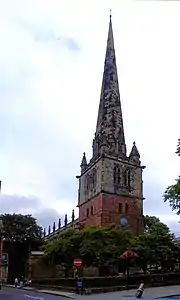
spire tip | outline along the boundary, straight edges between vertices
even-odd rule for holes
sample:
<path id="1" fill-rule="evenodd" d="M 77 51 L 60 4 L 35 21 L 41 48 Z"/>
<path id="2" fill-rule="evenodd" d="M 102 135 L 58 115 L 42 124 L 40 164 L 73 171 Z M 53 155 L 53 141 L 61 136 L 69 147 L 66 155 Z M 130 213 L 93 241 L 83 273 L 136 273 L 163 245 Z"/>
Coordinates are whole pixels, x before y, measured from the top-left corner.
<path id="1" fill-rule="evenodd" d="M 110 8 L 110 19 L 111 21 L 112 14 L 112 10 Z"/>

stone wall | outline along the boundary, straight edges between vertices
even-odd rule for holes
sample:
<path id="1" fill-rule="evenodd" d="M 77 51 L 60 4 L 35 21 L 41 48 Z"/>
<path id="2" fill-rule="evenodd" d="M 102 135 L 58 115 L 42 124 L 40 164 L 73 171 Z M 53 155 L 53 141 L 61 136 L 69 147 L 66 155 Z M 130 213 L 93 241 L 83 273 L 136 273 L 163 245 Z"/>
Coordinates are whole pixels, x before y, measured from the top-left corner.
<path id="1" fill-rule="evenodd" d="M 42 255 L 31 255 L 29 258 L 29 272 L 28 277 L 33 279 L 34 278 L 51 278 L 56 276 L 56 267 L 52 265 L 46 265 L 43 260 Z"/>

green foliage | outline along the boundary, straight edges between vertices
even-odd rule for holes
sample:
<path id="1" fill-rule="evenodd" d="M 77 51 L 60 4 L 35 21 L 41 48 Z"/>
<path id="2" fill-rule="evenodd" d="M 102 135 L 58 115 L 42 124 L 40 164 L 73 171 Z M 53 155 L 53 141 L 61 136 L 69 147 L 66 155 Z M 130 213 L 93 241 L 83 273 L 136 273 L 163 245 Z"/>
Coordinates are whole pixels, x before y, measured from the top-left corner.
<path id="1" fill-rule="evenodd" d="M 174 263 L 180 258 L 177 254 L 179 250 L 178 246 L 173 243 L 174 236 L 170 232 L 169 228 L 156 217 L 145 216 L 144 219 L 146 230 L 146 234 L 134 238 L 128 231 L 121 228 L 112 226 L 108 227 L 103 227 L 85 228 L 80 230 L 70 229 L 63 232 L 54 240 L 48 243 L 45 247 L 45 259 L 54 264 L 64 264 L 67 268 L 72 269 L 74 258 L 82 258 L 84 266 L 97 266 L 100 268 L 108 268 L 109 266 L 120 265 L 122 270 L 123 268 L 124 261 L 120 260 L 120 256 L 125 250 L 130 249 L 134 250 L 138 255 L 135 262 L 146 272 L 148 265 L 155 265 L 158 269 L 159 265 L 161 268 L 169 270 L 174 269 Z"/>
<path id="2" fill-rule="evenodd" d="M 174 236 L 170 232 L 168 226 L 161 222 L 158 218 L 149 216 L 145 216 L 145 224 L 147 233 L 141 236 L 136 237 L 131 240 L 131 246 L 132 250 L 136 251 L 138 255 L 137 260 L 138 263 L 145 272 L 146 272 L 148 265 L 156 265 L 156 267 L 161 266 L 159 267 L 170 269 L 174 267 L 173 262 L 174 264 L 175 246 L 173 240 Z"/>
<path id="3" fill-rule="evenodd" d="M 178 179 L 176 179 L 176 183 L 172 185 L 167 188 L 164 194 L 164 202 L 169 201 L 169 204 L 172 209 L 172 210 L 176 210 L 176 212 L 179 216 L 180 212 L 180 175 Z"/>
<path id="4" fill-rule="evenodd" d="M 154 235 L 155 236 L 166 236 L 170 238 L 173 237 L 167 225 L 161 222 L 160 222 L 159 218 L 158 218 L 154 216 L 150 216 L 146 215 L 145 218 L 145 225 L 146 231 L 150 234 Z"/>
<path id="5" fill-rule="evenodd" d="M 180 139 L 178 139 L 178 143 L 176 153 L 179 157 L 180 155 Z"/>
<path id="6" fill-rule="evenodd" d="M 163 196 L 164 202 L 169 202 L 169 204 L 173 211 L 175 210 L 178 215 L 180 214 L 180 176 L 175 180 L 175 184 L 169 186 L 165 191 Z M 180 139 L 178 139 L 178 143 L 176 153 L 179 157 L 180 155 Z"/>
<path id="7" fill-rule="evenodd" d="M 128 246 L 130 237 L 130 233 L 119 228 L 113 227 L 94 227 L 90 228 L 86 228 L 79 230 L 70 229 L 65 231 L 60 234 L 56 240 L 49 243 L 45 248 L 45 258 L 57 264 L 62 262 L 68 266 L 73 266 L 73 259 L 76 257 L 81 257 L 85 266 L 89 266 L 93 265 L 100 266 L 106 266 L 113 265 L 118 259 L 120 255 Z"/>
<path id="8" fill-rule="evenodd" d="M 41 238 L 42 234 L 42 229 L 41 227 L 37 225 L 36 221 L 37 220 L 30 215 L 12 214 L 5 214 L 0 216 L 3 222 L 3 232 L 4 238 L 6 242 L 15 243 L 24 243 L 29 240 L 34 243 L 34 242 L 38 242 Z"/>
<path id="9" fill-rule="evenodd" d="M 12 214 L 5 214 L 0 216 L 3 222 L 4 249 L 3 250 L 9 254 L 9 279 L 14 281 L 15 277 L 25 276 L 25 267 L 28 257 L 30 250 L 37 250 L 39 246 L 41 246 L 43 242 L 42 237 L 41 239 L 42 233 L 42 227 L 38 226 L 35 218 L 30 215 Z"/>

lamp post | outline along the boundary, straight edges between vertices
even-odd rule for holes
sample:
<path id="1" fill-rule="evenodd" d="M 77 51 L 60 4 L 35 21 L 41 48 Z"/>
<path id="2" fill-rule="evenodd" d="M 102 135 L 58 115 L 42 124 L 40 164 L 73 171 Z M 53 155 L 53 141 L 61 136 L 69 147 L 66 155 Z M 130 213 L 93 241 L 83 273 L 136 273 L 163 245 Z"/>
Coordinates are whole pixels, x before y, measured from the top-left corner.
<path id="1" fill-rule="evenodd" d="M 0 221 L 0 291 L 2 288 L 2 262 L 3 246 L 3 222 L 1 218 Z"/>
<path id="2" fill-rule="evenodd" d="M 125 251 L 120 257 L 121 259 L 125 259 L 126 261 L 126 286 L 128 290 L 129 288 L 129 279 L 130 263 L 131 259 L 136 257 L 138 256 L 136 252 L 129 249 Z"/>

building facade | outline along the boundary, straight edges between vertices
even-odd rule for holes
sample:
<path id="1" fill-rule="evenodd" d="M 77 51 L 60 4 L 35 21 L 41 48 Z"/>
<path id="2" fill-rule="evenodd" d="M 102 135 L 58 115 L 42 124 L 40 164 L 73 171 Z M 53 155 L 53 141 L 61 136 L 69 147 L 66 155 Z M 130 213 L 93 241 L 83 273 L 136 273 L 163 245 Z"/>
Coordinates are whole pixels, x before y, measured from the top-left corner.
<path id="1" fill-rule="evenodd" d="M 145 167 L 141 165 L 140 156 L 135 141 L 128 156 L 127 152 L 124 131 L 120 96 L 117 71 L 116 62 L 111 15 L 110 17 L 109 28 L 108 35 L 102 84 L 99 107 L 96 129 L 92 147 L 92 157 L 88 163 L 84 152 L 81 164 L 81 175 L 76 177 L 79 179 L 78 201 L 79 213 L 79 222 L 80 226 L 103 226 L 111 224 L 120 225 L 130 229 L 133 233 L 137 235 L 143 232 L 143 187 L 142 172 Z"/>

